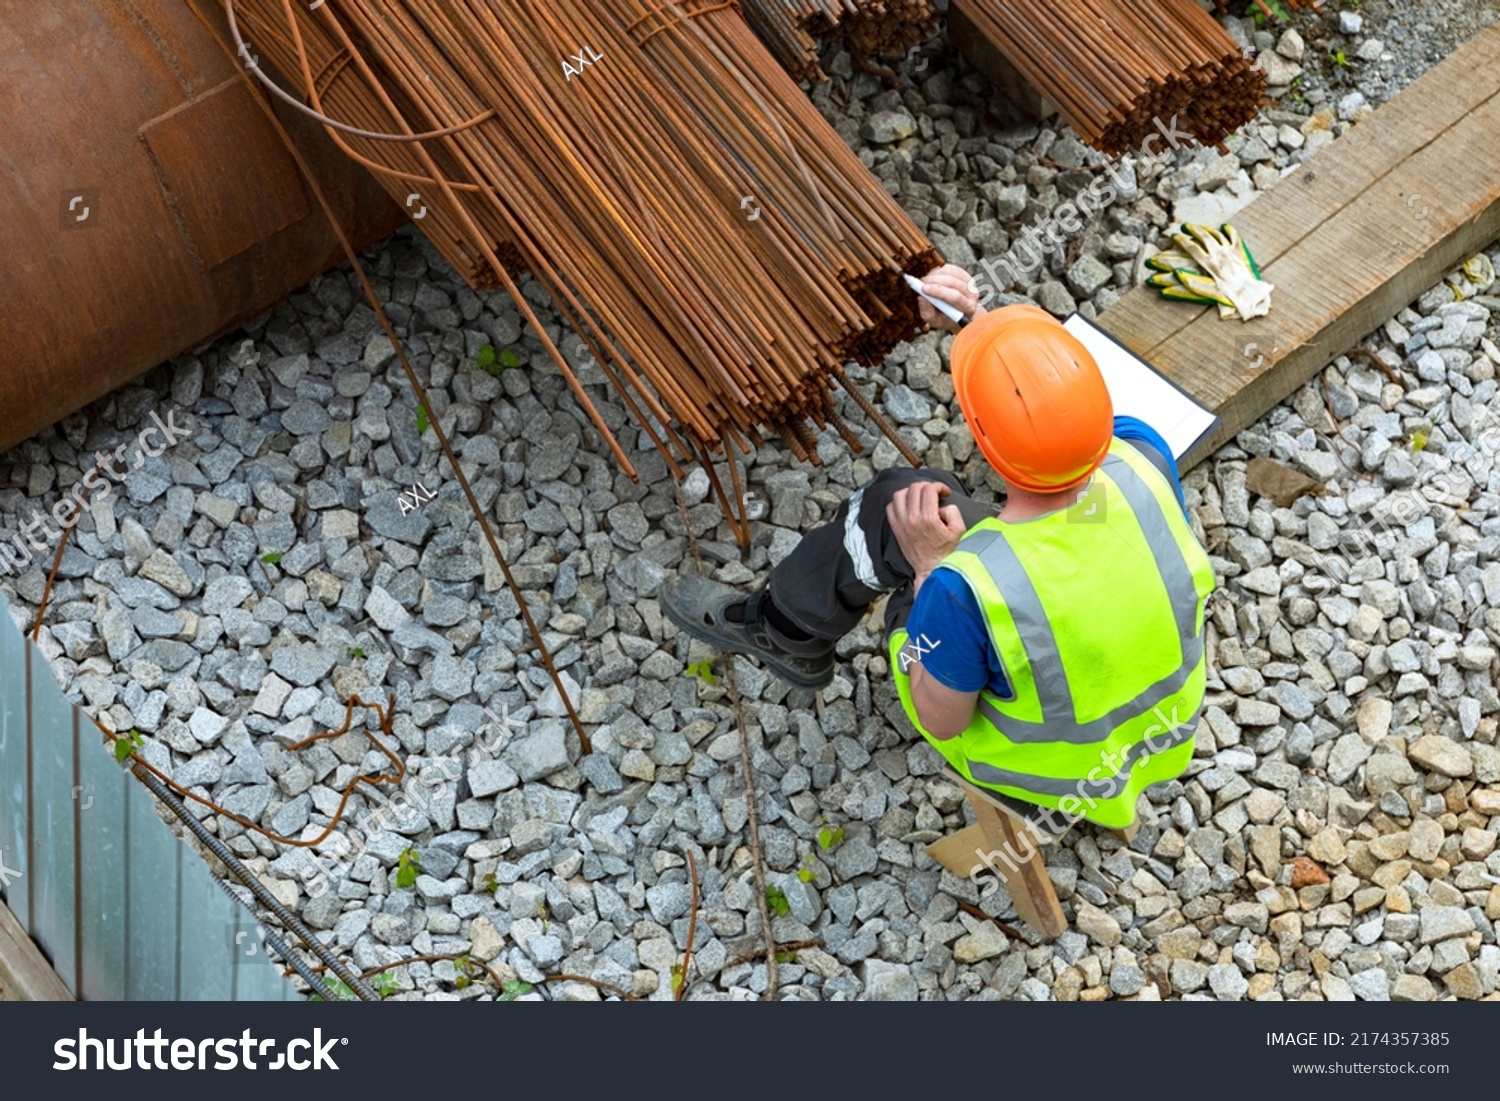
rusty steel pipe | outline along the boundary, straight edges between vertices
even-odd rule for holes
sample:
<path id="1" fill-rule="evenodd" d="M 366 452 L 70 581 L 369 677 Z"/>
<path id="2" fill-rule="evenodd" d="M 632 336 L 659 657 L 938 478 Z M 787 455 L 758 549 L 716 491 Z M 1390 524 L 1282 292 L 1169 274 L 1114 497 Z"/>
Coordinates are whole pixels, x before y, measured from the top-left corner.
<path id="1" fill-rule="evenodd" d="M 6 238 L 0 253 L 0 450 L 7 449 L 153 367 L 252 318 L 344 259 L 337 239 L 300 178 L 295 164 L 218 43 L 182 0 L 0 0 L 0 222 Z M 365 248 L 402 225 L 406 215 L 364 170 L 342 155 L 314 122 L 283 106 L 281 116 L 307 157 L 356 247 Z"/>

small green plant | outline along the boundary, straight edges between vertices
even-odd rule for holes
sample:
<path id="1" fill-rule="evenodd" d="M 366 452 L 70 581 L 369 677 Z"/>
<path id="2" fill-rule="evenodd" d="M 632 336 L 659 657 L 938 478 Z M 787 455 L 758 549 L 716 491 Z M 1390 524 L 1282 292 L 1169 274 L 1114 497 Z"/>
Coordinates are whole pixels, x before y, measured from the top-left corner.
<path id="1" fill-rule="evenodd" d="M 672 987 L 674 998 L 679 997 L 685 977 L 681 961 L 679 961 L 672 964 L 670 969 L 671 973 Z"/>
<path id="2" fill-rule="evenodd" d="M 716 685 L 716 679 L 712 671 L 712 659 L 706 659 L 701 661 L 688 664 L 683 675 L 696 678 L 710 685 Z"/>
<path id="3" fill-rule="evenodd" d="M 429 415 L 424 405 L 419 405 L 416 415 L 416 425 L 419 435 L 425 434 L 430 424 Z"/>
<path id="4" fill-rule="evenodd" d="M 122 763 L 144 744 L 143 736 L 136 730 L 132 729 L 128 734 L 117 737 L 113 745 L 113 750 L 115 758 L 118 762 Z"/>
<path id="5" fill-rule="evenodd" d="M 534 989 L 531 985 L 519 980 L 509 980 L 504 983 L 501 994 L 496 1000 L 503 1002 L 512 1002 Z"/>
<path id="6" fill-rule="evenodd" d="M 800 881 L 804 883 L 810 883 L 815 879 L 816 874 L 813 868 L 809 864 L 805 864 L 797 871 L 797 876 Z"/>
<path id="7" fill-rule="evenodd" d="M 776 956 L 778 963 L 787 964 L 795 963 L 797 955 L 796 950 L 778 950 Z"/>
<path id="8" fill-rule="evenodd" d="M 260 557 L 261 562 L 267 564 L 278 564 L 283 558 L 283 552 L 270 552 Z"/>
<path id="9" fill-rule="evenodd" d="M 1338 49 L 1331 52 L 1330 56 L 1336 66 L 1343 67 L 1349 67 L 1349 62 L 1345 53 L 1342 49 Z"/>
<path id="10" fill-rule="evenodd" d="M 494 896 L 497 891 L 500 884 L 494 872 L 490 872 L 483 877 L 480 888 L 483 892 L 488 893 Z"/>
<path id="11" fill-rule="evenodd" d="M 456 974 L 455 981 L 455 989 L 463 990 L 478 978 L 482 977 L 481 969 L 470 959 L 469 954 L 464 954 L 457 957 L 454 961 Z"/>
<path id="12" fill-rule="evenodd" d="M 422 870 L 420 855 L 416 849 L 411 846 L 402 851 L 398 859 L 398 866 L 396 876 L 396 887 L 401 888 L 407 888 L 413 886 Z"/>
<path id="13" fill-rule="evenodd" d="M 519 355 L 510 348 L 503 349 L 497 354 L 493 346 L 486 344 L 479 349 L 476 355 L 476 367 L 496 377 L 506 369 L 520 366 L 522 361 Z"/>
<path id="14" fill-rule="evenodd" d="M 353 659 L 362 659 L 366 657 L 366 653 L 360 646 L 347 647 L 347 656 Z"/>
<path id="15" fill-rule="evenodd" d="M 828 852 L 844 842 L 844 833 L 841 827 L 820 829 L 817 836 L 820 849 Z"/>
<path id="16" fill-rule="evenodd" d="M 538 918 L 541 922 L 543 934 L 546 935 L 549 928 L 549 913 L 545 897 L 538 897 L 537 901 L 536 912 Z"/>
<path id="17" fill-rule="evenodd" d="M 399 992 L 399 984 L 393 972 L 387 971 L 378 976 L 373 985 L 382 998 L 388 997 Z"/>
<path id="18" fill-rule="evenodd" d="M 790 913 L 790 903 L 783 891 L 775 885 L 768 885 L 766 889 L 766 899 L 768 907 L 775 916 L 785 916 Z"/>
<path id="19" fill-rule="evenodd" d="M 1267 0 L 1266 6 L 1270 9 L 1274 17 L 1281 22 L 1289 22 L 1291 18 L 1286 9 L 1279 0 Z M 1248 7 L 1248 13 L 1252 16 L 1257 27 L 1262 28 L 1268 24 L 1265 13 L 1258 4 L 1251 3 Z"/>
<path id="20" fill-rule="evenodd" d="M 323 980 L 326 988 L 327 997 L 320 995 L 312 995 L 310 1000 L 319 1002 L 327 1000 L 340 1001 L 351 1001 L 356 999 L 354 993 L 344 982 L 332 975 L 326 975 Z"/>
<path id="21" fill-rule="evenodd" d="M 1425 449 L 1429 439 L 1429 435 L 1427 431 L 1419 427 L 1412 432 L 1410 440 L 1410 447 L 1413 453 L 1419 452 Z"/>

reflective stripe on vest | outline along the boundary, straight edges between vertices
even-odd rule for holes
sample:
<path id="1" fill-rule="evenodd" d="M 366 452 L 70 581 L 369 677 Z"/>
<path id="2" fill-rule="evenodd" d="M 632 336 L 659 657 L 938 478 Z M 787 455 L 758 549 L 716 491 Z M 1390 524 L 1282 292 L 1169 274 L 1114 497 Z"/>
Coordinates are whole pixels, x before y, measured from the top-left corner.
<path id="1" fill-rule="evenodd" d="M 1193 733 L 1202 705 L 1206 667 L 1202 625 L 1203 603 L 1214 584 L 1211 564 L 1194 538 L 1167 480 L 1129 445 L 1117 440 L 1090 486 L 1070 510 L 1008 525 L 988 520 L 973 528 L 941 567 L 963 575 L 982 610 L 1010 690 L 1009 699 L 982 691 L 974 720 L 958 738 L 930 741 L 971 780 L 1070 814 L 1068 796 L 1089 801 L 1088 817 L 1108 825 L 1124 825 L 1133 817 L 1135 796 L 1145 785 L 1178 776 L 1191 758 Z M 1129 655 L 1112 650 L 1092 625 L 1091 615 L 1124 614 L 1137 626 Z M 900 631 L 891 644 L 893 670 L 906 712 L 920 731 L 906 678 L 895 662 L 906 637 Z M 1075 633 L 1059 637 L 1048 608 Z M 1080 578 L 1078 561 L 1098 562 Z M 1085 519 L 1107 504 L 1101 520 Z"/>
<path id="2" fill-rule="evenodd" d="M 1117 484 L 1130 505 L 1154 557 L 1176 616 L 1182 659 L 1178 667 L 1134 699 L 1091 721 L 1077 723 L 1073 699 L 1052 628 L 1032 583 L 1008 541 L 999 530 L 982 531 L 960 543 L 960 550 L 973 539 L 972 550 L 1001 591 L 1026 652 L 1043 717 L 1038 723 L 1003 714 L 982 695 L 979 708 L 1014 742 L 1057 741 L 1086 744 L 1102 741 L 1123 723 L 1147 713 L 1181 690 L 1203 656 L 1204 640 L 1196 625 L 1197 595 L 1193 576 L 1182 549 L 1168 527 L 1162 508 L 1150 489 L 1124 459 L 1111 454 L 1100 468 Z"/>

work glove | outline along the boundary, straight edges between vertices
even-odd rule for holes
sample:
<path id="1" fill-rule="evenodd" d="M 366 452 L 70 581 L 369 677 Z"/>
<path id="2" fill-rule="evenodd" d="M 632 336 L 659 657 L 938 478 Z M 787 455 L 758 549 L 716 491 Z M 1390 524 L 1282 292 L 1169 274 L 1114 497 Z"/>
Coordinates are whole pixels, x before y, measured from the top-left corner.
<path id="1" fill-rule="evenodd" d="M 1184 223 L 1173 239 L 1181 253 L 1191 258 L 1197 269 L 1211 278 L 1214 285 L 1214 301 L 1223 306 L 1221 299 L 1227 299 L 1235 314 L 1244 320 L 1267 315 L 1270 307 L 1270 295 L 1274 287 L 1260 278 L 1260 270 L 1234 226 L 1226 223 L 1218 231 L 1208 226 Z M 1206 293 L 1206 286 L 1190 276 L 1185 280 L 1179 272 L 1178 281 L 1195 293 Z"/>

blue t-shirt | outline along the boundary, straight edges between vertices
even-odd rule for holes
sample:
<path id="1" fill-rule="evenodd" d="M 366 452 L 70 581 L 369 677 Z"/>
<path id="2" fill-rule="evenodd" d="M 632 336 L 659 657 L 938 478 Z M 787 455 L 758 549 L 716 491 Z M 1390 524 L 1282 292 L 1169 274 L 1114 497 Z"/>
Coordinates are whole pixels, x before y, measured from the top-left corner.
<path id="1" fill-rule="evenodd" d="M 957 570 L 937 569 L 923 583 L 905 627 L 916 644 L 923 667 L 939 682 L 960 692 L 986 689 L 1003 698 L 1011 693 L 989 634 L 987 623 L 970 588 Z M 1186 515 L 1185 500 L 1170 447 L 1155 430 L 1136 418 L 1119 416 L 1114 419 L 1114 437 L 1133 443 L 1168 477 Z M 923 647 L 924 639 L 942 640 L 940 645 Z"/>

